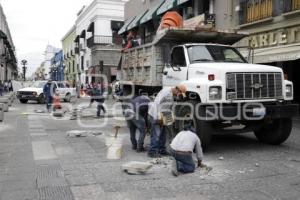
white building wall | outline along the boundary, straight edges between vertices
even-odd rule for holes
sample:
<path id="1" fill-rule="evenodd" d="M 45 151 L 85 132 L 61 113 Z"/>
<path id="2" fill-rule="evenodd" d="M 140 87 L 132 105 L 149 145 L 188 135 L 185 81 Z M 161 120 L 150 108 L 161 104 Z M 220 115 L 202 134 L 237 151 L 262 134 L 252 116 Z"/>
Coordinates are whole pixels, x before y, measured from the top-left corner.
<path id="1" fill-rule="evenodd" d="M 95 27 L 94 34 L 101 36 L 112 36 L 111 23 L 112 20 L 119 21 L 124 21 L 124 4 L 129 0 L 95 0 L 81 12 L 76 21 L 76 35 L 80 35 L 83 30 L 87 30 L 90 24 L 93 22 L 95 23 Z M 86 40 L 80 39 L 80 44 L 83 44 L 86 50 L 80 52 L 80 56 L 78 57 L 79 61 L 78 62 L 81 68 L 81 56 L 85 57 L 84 58 L 84 71 L 88 71 L 88 70 L 91 65 L 92 61 L 91 54 L 91 50 L 86 47 Z M 85 73 L 83 72 L 81 75 L 81 82 L 85 82 Z M 90 38 L 93 35 L 89 32 L 86 32 L 86 39 Z M 91 78 L 90 76 L 88 82 L 91 82 Z"/>

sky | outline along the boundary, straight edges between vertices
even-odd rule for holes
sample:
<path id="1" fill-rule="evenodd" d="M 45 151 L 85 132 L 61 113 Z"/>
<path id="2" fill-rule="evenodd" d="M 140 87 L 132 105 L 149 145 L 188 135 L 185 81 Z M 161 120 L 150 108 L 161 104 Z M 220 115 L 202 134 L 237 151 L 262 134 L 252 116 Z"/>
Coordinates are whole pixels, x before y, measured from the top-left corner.
<path id="1" fill-rule="evenodd" d="M 76 15 L 81 8 L 85 5 L 89 5 L 93 0 L 0 0 L 2 6 L 7 19 L 8 24 L 16 50 L 19 68 L 20 66 L 21 68 L 20 61 L 24 59 L 28 60 L 27 71 L 27 77 L 34 73 L 36 68 L 40 65 L 44 58 L 44 52 L 48 44 L 56 47 L 61 48 L 61 40 L 63 37 L 71 28 L 75 23 L 76 19 Z"/>

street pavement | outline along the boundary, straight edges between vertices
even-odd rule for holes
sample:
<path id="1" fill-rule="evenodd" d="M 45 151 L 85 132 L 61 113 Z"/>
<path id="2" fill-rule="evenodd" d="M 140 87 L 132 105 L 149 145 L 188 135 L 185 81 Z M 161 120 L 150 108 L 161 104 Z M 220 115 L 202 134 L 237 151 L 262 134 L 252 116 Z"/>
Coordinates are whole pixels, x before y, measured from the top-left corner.
<path id="1" fill-rule="evenodd" d="M 145 199 L 183 200 L 187 199 L 232 200 L 262 200 L 273 199 L 296 200 L 300 199 L 300 119 L 296 119 L 291 137 L 282 146 L 274 146 L 262 144 L 257 141 L 252 133 L 237 135 L 215 136 L 212 142 L 211 148 L 205 154 L 204 162 L 214 169 L 209 172 L 197 169 L 195 173 L 175 177 L 170 174 L 171 160 L 167 157 L 156 161 L 152 169 L 145 175 L 128 175 L 121 170 L 121 165 L 130 161 L 153 161 L 144 153 L 137 153 L 131 150 L 129 135 L 126 124 L 121 117 L 115 118 L 108 117 L 97 119 L 93 117 L 96 113 L 95 106 L 85 110 L 84 115 L 80 120 L 69 120 L 69 115 L 61 119 L 57 119 L 46 113 L 37 113 L 33 110 L 40 109 L 44 110 L 45 106 L 34 103 L 22 104 L 15 102 L 9 113 L 5 113 L 5 121 L 0 126 L 0 182 L 1 200 L 104 200 L 108 199 L 117 200 L 141 200 Z M 113 133 L 115 124 L 121 126 L 119 137 L 124 137 L 123 147 L 124 155 L 121 160 L 110 160 L 106 158 L 107 153 L 106 138 Z M 68 137 L 67 132 L 71 130 L 80 130 L 93 131 L 98 134 L 89 134 L 84 137 Z M 72 106 L 86 107 L 88 100 L 82 100 L 76 103 L 63 104 L 66 111 L 70 111 Z M 111 115 L 113 102 L 109 100 L 105 103 Z M 120 116 L 120 110 L 112 115 Z M 147 136 L 145 144 L 149 144 L 149 136 Z"/>

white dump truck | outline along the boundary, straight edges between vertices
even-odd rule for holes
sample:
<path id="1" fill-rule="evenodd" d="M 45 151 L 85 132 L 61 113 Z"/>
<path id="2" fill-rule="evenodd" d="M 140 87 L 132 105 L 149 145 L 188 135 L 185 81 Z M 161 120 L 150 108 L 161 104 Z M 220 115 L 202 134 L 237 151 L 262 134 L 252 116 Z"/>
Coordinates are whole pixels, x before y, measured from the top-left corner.
<path id="1" fill-rule="evenodd" d="M 175 120 L 174 127 L 177 131 L 182 130 L 187 118 L 192 118 L 193 125 L 202 142 L 202 146 L 206 148 L 209 144 L 213 134 L 224 133 L 236 133 L 253 131 L 258 140 L 265 143 L 277 145 L 283 143 L 290 135 L 292 128 L 292 117 L 298 114 L 298 105 L 292 103 L 293 97 L 293 83 L 285 79 L 282 68 L 248 63 L 238 50 L 230 45 L 232 45 L 247 35 L 241 34 L 207 30 L 170 29 L 160 32 L 152 43 L 127 50 L 123 55 L 122 68 L 122 79 L 124 94 L 135 93 L 142 90 L 150 95 L 157 92 L 163 87 L 171 87 L 182 83 L 188 88 L 187 97 L 174 105 Z"/>

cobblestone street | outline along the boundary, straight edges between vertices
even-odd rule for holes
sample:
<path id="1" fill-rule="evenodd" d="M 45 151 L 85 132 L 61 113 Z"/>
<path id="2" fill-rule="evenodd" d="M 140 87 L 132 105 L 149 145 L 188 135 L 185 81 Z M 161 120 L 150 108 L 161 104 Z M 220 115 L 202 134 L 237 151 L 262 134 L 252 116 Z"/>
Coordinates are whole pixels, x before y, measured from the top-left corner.
<path id="1" fill-rule="evenodd" d="M 214 169 L 209 172 L 198 170 L 194 173 L 177 177 L 173 177 L 170 172 L 171 162 L 169 158 L 163 158 L 162 162 L 154 165 L 152 169 L 145 175 L 129 175 L 121 171 L 121 165 L 130 161 L 151 161 L 145 153 L 132 152 L 128 132 L 125 123 L 109 117 L 107 125 L 101 128 L 92 127 L 91 125 L 98 125 L 106 119 L 96 119 L 88 116 L 79 123 L 76 119 L 72 121 L 66 119 L 58 120 L 47 114 L 40 114 L 32 112 L 38 108 L 44 109 L 44 105 L 31 104 L 23 105 L 16 103 L 5 116 L 5 122 L 0 125 L 0 184 L 2 200 L 31 200 L 35 199 L 44 200 L 63 200 L 74 199 L 78 200 L 107 199 L 214 199 L 255 199 L 259 200 L 268 199 L 285 199 L 294 200 L 299 199 L 300 189 L 300 153 L 299 119 L 296 120 L 292 135 L 284 145 L 278 146 L 270 146 L 259 143 L 252 134 L 219 136 L 214 137 L 211 148 L 205 154 L 205 162 Z M 124 137 L 124 157 L 120 160 L 114 161 L 106 159 L 107 148 L 105 144 L 105 137 L 113 132 L 113 124 L 121 125 L 120 135 Z M 102 132 L 103 134 L 98 136 L 90 135 L 86 137 L 68 137 L 66 133 L 71 130 L 86 130 Z M 82 124 L 87 125 L 91 128 L 84 128 Z M 146 140 L 149 144 L 149 135 Z M 111 106 L 109 101 L 107 107 Z"/>

